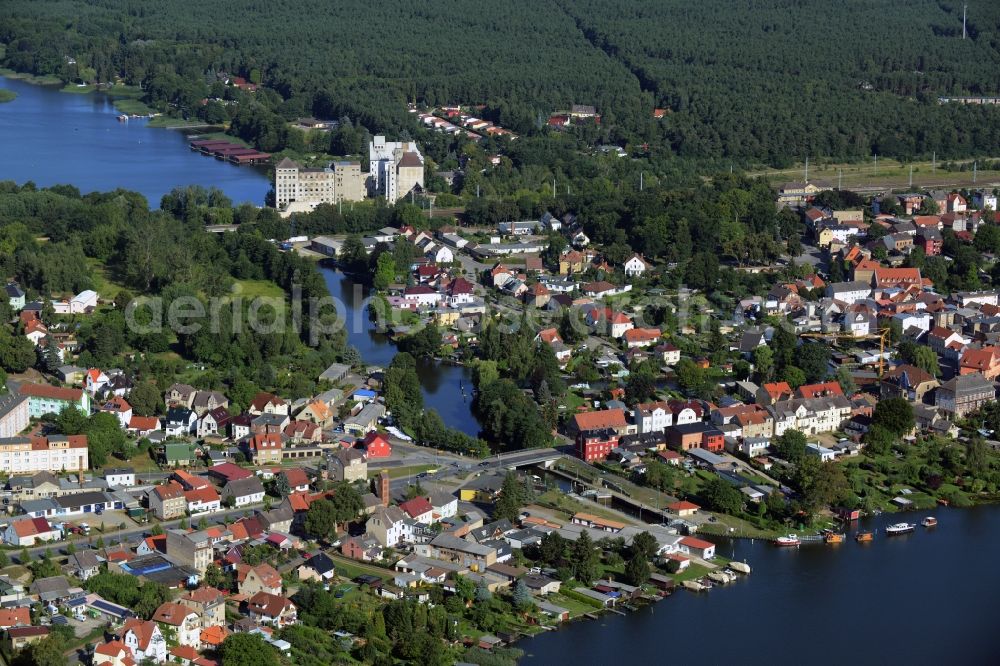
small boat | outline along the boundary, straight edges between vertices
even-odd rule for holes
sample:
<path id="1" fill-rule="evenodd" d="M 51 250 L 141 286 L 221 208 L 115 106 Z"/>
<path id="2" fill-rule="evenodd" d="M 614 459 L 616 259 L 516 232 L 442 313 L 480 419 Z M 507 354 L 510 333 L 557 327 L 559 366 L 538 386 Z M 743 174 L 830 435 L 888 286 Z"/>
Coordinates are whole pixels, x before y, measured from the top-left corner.
<path id="1" fill-rule="evenodd" d="M 787 547 L 798 546 L 801 544 L 801 540 L 794 534 L 790 534 L 790 535 L 779 537 L 774 540 L 774 545 L 781 547 Z"/>
<path id="2" fill-rule="evenodd" d="M 824 535 L 824 539 L 825 543 L 830 544 L 838 544 L 844 541 L 845 536 L 846 535 L 829 531 Z"/>
<path id="3" fill-rule="evenodd" d="M 694 592 L 700 592 L 708 590 L 704 585 L 697 581 L 693 580 L 682 581 L 682 585 L 684 588 Z"/>
<path id="4" fill-rule="evenodd" d="M 714 582 L 725 585 L 735 581 L 735 576 L 730 574 L 723 570 L 714 570 L 716 571 L 711 571 L 706 575 Z"/>
<path id="5" fill-rule="evenodd" d="M 908 523 L 902 522 L 904 523 L 897 523 L 887 526 L 885 529 L 887 535 L 898 535 L 913 532 L 915 528 L 915 524 Z"/>
<path id="6" fill-rule="evenodd" d="M 924 518 L 922 522 L 923 526 L 928 528 L 936 526 L 938 523 L 937 518 L 929 516 Z"/>
<path id="7" fill-rule="evenodd" d="M 873 533 L 870 531 L 860 531 L 855 537 L 856 542 L 861 543 L 867 543 L 873 541 Z"/>
<path id="8" fill-rule="evenodd" d="M 729 568 L 734 571 L 741 574 L 748 575 L 751 573 L 751 566 L 744 562 L 740 562 L 734 561 L 729 563 Z"/>

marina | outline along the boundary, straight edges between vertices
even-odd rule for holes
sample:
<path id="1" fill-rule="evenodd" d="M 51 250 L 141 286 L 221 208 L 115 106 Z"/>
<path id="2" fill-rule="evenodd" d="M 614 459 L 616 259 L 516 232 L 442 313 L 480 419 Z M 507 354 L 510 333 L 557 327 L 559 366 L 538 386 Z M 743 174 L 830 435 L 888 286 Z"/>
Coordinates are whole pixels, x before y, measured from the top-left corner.
<path id="1" fill-rule="evenodd" d="M 856 664 L 917 663 L 995 664 L 995 642 L 992 638 L 993 585 L 967 586 L 967 568 L 987 568 L 1000 539 L 995 527 L 1000 516 L 1000 506 L 984 506 L 970 509 L 939 509 L 934 516 L 940 523 L 933 535 L 919 534 L 910 539 L 883 539 L 871 546 L 775 548 L 768 541 L 739 539 L 719 541 L 718 553 L 733 559 L 728 568 L 752 562 L 753 574 L 712 590 L 697 580 L 677 585 L 685 590 L 623 617 L 603 615 L 598 630 L 588 621 L 570 623 L 559 630 L 520 641 L 516 646 L 526 652 L 522 664 L 566 666 L 584 663 L 615 663 L 621 659 L 621 639 L 627 636 L 629 660 L 633 663 L 729 663 L 764 664 L 772 660 L 761 646 L 761 632 L 780 632 L 785 649 L 805 655 L 807 664 L 844 664 L 843 653 L 814 649 L 818 623 L 840 622 L 851 634 L 851 662 Z M 716 626 L 726 621 L 727 640 L 666 640 L 680 628 Z M 853 525 L 845 536 L 848 541 L 864 533 L 878 532 L 899 519 L 899 515 L 869 518 Z M 913 584 L 930 573 L 929 563 L 949 560 L 957 551 L 963 551 L 963 567 L 935 568 L 936 583 L 931 587 Z M 948 641 L 884 641 L 885 635 L 947 635 Z M 724 619 L 757 617 L 766 614 L 766 624 L 729 621 Z M 877 589 L 880 604 L 858 603 Z M 959 607 L 976 612 L 954 613 L 946 610 Z M 920 612 L 916 609 L 939 609 L 943 612 Z M 878 632 L 860 629 L 878 626 Z M 977 547 L 962 550 L 970 542 Z"/>

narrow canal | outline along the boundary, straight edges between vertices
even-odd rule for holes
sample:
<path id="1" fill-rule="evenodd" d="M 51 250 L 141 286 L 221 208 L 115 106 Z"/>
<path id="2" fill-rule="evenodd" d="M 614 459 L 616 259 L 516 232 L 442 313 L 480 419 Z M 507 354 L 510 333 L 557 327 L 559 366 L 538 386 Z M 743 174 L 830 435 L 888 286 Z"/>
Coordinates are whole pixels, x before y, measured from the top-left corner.
<path id="1" fill-rule="evenodd" d="M 152 208 L 158 208 L 161 197 L 175 187 L 197 185 L 220 188 L 234 203 L 249 202 L 261 206 L 270 187 L 264 167 L 238 166 L 189 150 L 187 135 L 181 131 L 148 127 L 147 119 L 132 119 L 127 123 L 116 121 L 117 113 L 108 95 L 63 93 L 56 87 L 35 85 L 0 77 L 0 86 L 18 94 L 14 101 L 0 104 L 0 142 L 5 156 L 0 161 L 0 181 L 11 180 L 21 184 L 31 180 L 42 188 L 62 183 L 74 185 L 84 193 L 122 188 L 144 194 Z"/>
<path id="2" fill-rule="evenodd" d="M 396 348 L 386 335 L 380 333 L 368 313 L 370 291 L 338 270 L 324 266 L 320 268 L 332 297 L 345 306 L 345 323 L 349 343 L 358 349 L 365 363 L 386 368 L 396 354 Z M 417 362 L 417 371 L 423 391 L 425 408 L 434 408 L 442 417 L 445 424 L 473 436 L 478 436 L 480 426 L 472 412 L 472 375 L 470 369 L 427 360 Z"/>
<path id="3" fill-rule="evenodd" d="M 991 506 L 972 509 L 937 509 L 938 527 L 902 536 L 885 537 L 884 525 L 900 521 L 919 522 L 926 513 L 913 513 L 878 517 L 860 527 L 879 530 L 872 544 L 806 545 L 791 549 L 776 548 L 767 542 L 717 539 L 719 555 L 749 562 L 754 573 L 734 583 L 699 595 L 682 590 L 667 599 L 626 616 L 606 615 L 595 621 L 583 620 L 517 644 L 527 654 L 521 663 L 545 665 L 702 663 L 707 664 L 996 664 L 1000 659 L 1000 638 L 994 633 L 996 601 L 1000 586 L 995 557 L 1000 548 L 1000 507 Z"/>

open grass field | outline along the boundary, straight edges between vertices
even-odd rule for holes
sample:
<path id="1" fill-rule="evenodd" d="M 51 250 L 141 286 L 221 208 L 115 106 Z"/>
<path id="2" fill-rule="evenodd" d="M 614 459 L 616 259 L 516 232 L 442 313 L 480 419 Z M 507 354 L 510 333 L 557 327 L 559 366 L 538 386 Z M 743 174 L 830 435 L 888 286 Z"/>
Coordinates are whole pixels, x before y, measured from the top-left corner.
<path id="1" fill-rule="evenodd" d="M 124 286 L 113 281 L 107 274 L 107 270 L 103 263 L 96 259 L 91 258 L 87 260 L 92 269 L 92 273 L 94 284 L 94 289 L 99 294 L 102 299 L 114 299 L 118 292 L 126 288 Z"/>
<path id="2" fill-rule="evenodd" d="M 283 299 L 286 293 L 276 284 L 268 280 L 237 280 L 234 285 L 233 294 L 241 297 L 245 299 L 258 297 Z"/>
<path id="3" fill-rule="evenodd" d="M 162 115 L 152 118 L 149 122 L 149 126 L 156 128 L 170 128 L 174 129 L 195 128 L 210 127 L 201 121 L 180 119 Z"/>
<path id="4" fill-rule="evenodd" d="M 1000 171 L 987 171 L 979 169 L 974 178 L 972 160 L 949 163 L 965 170 L 946 170 L 942 168 L 943 160 L 938 160 L 936 165 L 931 161 L 904 163 L 897 160 L 878 158 L 876 166 L 874 157 L 866 162 L 842 163 L 810 163 L 808 172 L 809 180 L 819 186 L 865 191 L 888 189 L 908 189 L 910 185 L 910 171 L 912 166 L 912 188 L 985 187 L 1000 187 Z M 804 162 L 788 169 L 768 169 L 752 172 L 751 176 L 766 176 L 776 185 L 785 182 L 801 182 L 805 177 L 805 166 Z"/>
<path id="5" fill-rule="evenodd" d="M 155 111 L 137 99 L 129 98 L 123 98 L 114 100 L 114 107 L 122 113 L 130 115 L 149 115 Z"/>

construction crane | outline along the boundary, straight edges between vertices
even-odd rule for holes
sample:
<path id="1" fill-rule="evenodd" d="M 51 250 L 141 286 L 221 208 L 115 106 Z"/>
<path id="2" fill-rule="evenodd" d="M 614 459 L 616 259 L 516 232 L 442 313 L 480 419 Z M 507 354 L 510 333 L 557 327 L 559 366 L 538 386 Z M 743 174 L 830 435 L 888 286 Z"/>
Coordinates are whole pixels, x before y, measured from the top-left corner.
<path id="1" fill-rule="evenodd" d="M 799 337 L 810 338 L 821 338 L 838 340 L 843 339 L 858 340 L 871 340 L 878 339 L 880 343 L 879 352 L 880 350 L 878 365 L 878 377 L 881 379 L 884 373 L 885 353 L 888 338 L 891 334 L 891 328 L 888 327 L 874 334 L 858 335 L 847 332 L 813 333 L 802 333 Z"/>

